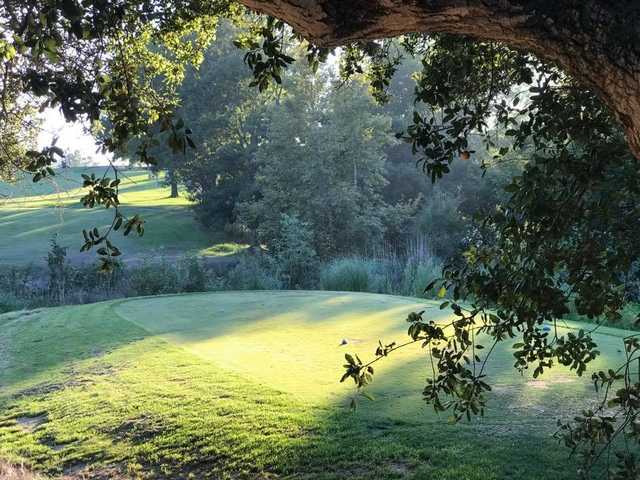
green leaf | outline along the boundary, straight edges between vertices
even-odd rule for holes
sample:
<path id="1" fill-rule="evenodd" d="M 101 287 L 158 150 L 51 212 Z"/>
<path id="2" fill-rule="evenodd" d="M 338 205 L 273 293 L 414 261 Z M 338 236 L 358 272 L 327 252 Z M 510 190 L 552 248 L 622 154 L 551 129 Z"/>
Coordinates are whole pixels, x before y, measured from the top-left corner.
<path id="1" fill-rule="evenodd" d="M 427 285 L 424 290 L 423 293 L 426 293 L 432 289 L 435 285 L 437 281 L 437 279 L 435 279 L 428 284 Z"/>
<path id="2" fill-rule="evenodd" d="M 367 399 L 371 401 L 375 401 L 375 397 L 366 391 L 365 390 L 361 390 L 363 391 L 360 391 L 360 395 Z"/>

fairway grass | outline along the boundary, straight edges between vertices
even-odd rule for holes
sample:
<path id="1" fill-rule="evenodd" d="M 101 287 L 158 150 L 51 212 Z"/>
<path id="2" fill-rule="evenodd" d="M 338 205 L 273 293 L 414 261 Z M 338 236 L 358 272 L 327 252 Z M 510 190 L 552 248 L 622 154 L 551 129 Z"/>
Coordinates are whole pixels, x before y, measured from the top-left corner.
<path id="1" fill-rule="evenodd" d="M 86 209 L 80 203 L 80 199 L 86 192 L 82 187 L 82 174 L 94 174 L 100 178 L 104 175 L 106 167 L 80 167 L 57 171 L 57 175 L 34 184 L 28 178 L 15 184 L 0 183 L 0 265 L 22 265 L 45 260 L 51 237 L 57 235 L 59 244 L 69 247 L 70 260 L 89 262 L 95 260 L 95 255 L 78 253 L 82 242 L 82 229 L 97 227 L 102 230 L 109 226 L 113 217 L 113 211 L 102 208 Z M 218 245 L 213 236 L 198 224 L 190 208 L 191 202 L 184 196 L 170 199 L 170 188 L 162 183 L 162 179 L 151 178 L 146 170 L 125 170 L 121 172 L 120 198 L 124 214 L 130 216 L 138 214 L 146 221 L 145 235 L 141 238 L 134 235 L 127 237 L 118 234 L 113 237 L 113 242 L 122 248 L 125 260 L 137 259 L 142 256 L 174 255 L 187 253 L 197 255 L 217 256 L 233 254 L 244 247 L 231 243 Z"/>
<path id="2" fill-rule="evenodd" d="M 345 351 L 370 358 L 379 339 L 386 342 L 406 339 L 406 314 L 424 308 L 427 318 L 445 321 L 448 317 L 432 302 L 383 295 L 327 292 L 224 292 L 131 299 L 90 305 L 11 313 L 0 316 L 0 459 L 31 465 L 42 473 L 79 478 L 195 478 L 388 479 L 575 479 L 575 463 L 552 437 L 556 419 L 570 416 L 594 396 L 587 380 L 557 368 L 537 380 L 518 375 L 512 368 L 511 341 L 497 348 L 488 370 L 493 388 L 486 417 L 453 426 L 445 415 L 436 415 L 420 400 L 428 360 L 420 348 L 410 348 L 379 362 L 371 392 L 376 401 L 362 400 L 356 413 L 347 408 L 353 385 L 338 383 Z M 594 368 L 617 361 L 625 331 L 605 328 L 595 337 L 603 354 Z M 581 324 L 569 323 L 566 328 L 580 328 Z"/>

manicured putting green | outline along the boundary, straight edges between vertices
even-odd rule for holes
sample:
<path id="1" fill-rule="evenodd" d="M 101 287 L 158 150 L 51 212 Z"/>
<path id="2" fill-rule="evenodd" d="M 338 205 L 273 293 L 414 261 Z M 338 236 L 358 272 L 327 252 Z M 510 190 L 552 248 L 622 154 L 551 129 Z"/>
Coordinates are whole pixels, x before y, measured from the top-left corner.
<path id="1" fill-rule="evenodd" d="M 151 333 L 183 347 L 202 358 L 239 373 L 258 383 L 285 391 L 305 401 L 323 403 L 343 400 L 353 393 L 353 382 L 338 383 L 345 352 L 356 353 L 363 359 L 371 359 L 379 339 L 386 343 L 407 341 L 407 315 L 413 311 L 425 310 L 425 318 L 445 323 L 452 318 L 449 310 L 439 310 L 439 302 L 363 293 L 309 292 L 222 292 L 214 294 L 145 298 L 125 301 L 114 307 L 117 314 Z M 555 368 L 538 380 L 518 374 L 513 368 L 512 340 L 504 342 L 496 348 L 486 371 L 495 385 L 494 404 L 503 407 L 507 398 L 507 407 L 519 411 L 529 410 L 535 420 L 536 414 L 546 411 L 552 414 L 568 413 L 573 406 L 566 400 L 571 397 L 576 403 L 593 393 L 587 374 L 581 379 L 563 367 Z M 396 352 L 376 365 L 376 379 L 370 390 L 378 399 L 378 406 L 396 417 L 424 408 L 420 396 L 429 365 L 425 351 L 416 345 Z M 592 367 L 599 368 L 612 364 L 621 353 L 623 330 L 606 329 L 595 337 L 604 354 Z M 594 326 L 571 322 L 563 324 L 560 333 Z"/>
<path id="2" fill-rule="evenodd" d="M 115 310 L 118 315 L 171 342 L 180 345 L 203 358 L 247 376 L 257 382 L 280 389 L 310 401 L 322 401 L 342 398 L 352 390 L 352 383 L 338 384 L 345 352 L 358 353 L 364 358 L 373 353 L 378 340 L 404 340 L 405 317 L 411 312 L 428 307 L 436 318 L 444 319 L 445 315 L 431 303 L 399 297 L 355 293 L 311 292 L 222 292 L 217 294 L 174 296 L 126 301 L 118 305 Z M 388 367 L 415 358 L 407 350 L 388 362 Z M 343 339 L 348 343 L 341 346 Z"/>

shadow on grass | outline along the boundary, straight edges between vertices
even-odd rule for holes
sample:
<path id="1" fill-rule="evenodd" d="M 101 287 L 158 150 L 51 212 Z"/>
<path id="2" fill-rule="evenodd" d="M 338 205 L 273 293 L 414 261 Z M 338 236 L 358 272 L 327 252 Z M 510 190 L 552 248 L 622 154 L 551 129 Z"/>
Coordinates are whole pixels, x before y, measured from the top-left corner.
<path id="1" fill-rule="evenodd" d="M 108 167 L 102 167 L 76 167 L 68 169 L 57 170 L 55 177 L 48 177 L 37 183 L 32 182 L 31 176 L 25 175 L 24 179 L 15 183 L 0 182 L 0 194 L 8 198 L 10 202 L 15 198 L 19 198 L 21 204 L 24 199 L 30 198 L 32 202 L 41 201 L 33 197 L 53 197 L 60 195 L 62 199 L 67 197 L 66 192 L 82 189 L 83 179 L 81 174 L 94 175 L 99 178 L 103 176 Z M 161 184 L 161 180 L 153 179 L 148 177 L 148 172 L 144 170 L 126 170 L 120 172 L 120 177 L 123 182 L 120 186 L 122 190 L 147 184 L 143 189 L 155 188 Z M 109 171 L 107 175 L 113 178 L 113 172 Z"/>
<path id="2" fill-rule="evenodd" d="M 3 315 L 0 327 L 0 401 L 5 397 L 19 393 L 23 387 L 36 392 L 54 389 L 57 383 L 73 376 L 75 362 L 101 356 L 125 344 L 139 340 L 147 334 L 144 330 L 112 314 L 112 304 L 105 303 L 71 308 L 63 307 L 40 310 L 15 312 Z"/>

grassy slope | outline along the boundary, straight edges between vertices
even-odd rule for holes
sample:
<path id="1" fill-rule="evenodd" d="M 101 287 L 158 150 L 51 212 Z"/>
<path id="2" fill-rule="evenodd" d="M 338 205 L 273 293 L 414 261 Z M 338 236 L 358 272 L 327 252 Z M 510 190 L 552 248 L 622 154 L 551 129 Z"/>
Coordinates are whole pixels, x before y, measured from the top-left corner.
<path id="1" fill-rule="evenodd" d="M 512 359 L 507 345 L 499 349 L 489 371 L 495 386 L 488 415 L 469 424 L 452 425 L 423 406 L 419 397 L 426 365 L 424 355 L 416 348 L 381 362 L 372 392 L 379 398 L 374 402 L 363 402 L 355 416 L 344 408 L 351 390 L 337 382 L 345 348 L 337 345 L 343 337 L 349 339 L 348 349 L 369 356 L 377 340 L 405 339 L 404 315 L 419 306 L 415 300 L 380 295 L 315 292 L 219 293 L 137 299 L 0 316 L 0 457 L 14 461 L 27 460 L 46 473 L 86 473 L 93 468 L 112 479 L 115 467 L 132 475 L 207 478 L 436 478 L 441 479 L 574 478 L 574 464 L 551 437 L 555 418 L 571 414 L 576 405 L 581 405 L 592 392 L 584 381 L 558 369 L 538 381 L 520 377 L 511 369 Z M 597 336 L 604 355 L 597 366 L 616 360 L 624 331 L 608 330 Z M 38 417 L 45 422 L 35 429 L 25 417 Z M 430 315 L 445 319 L 437 307 Z"/>
<path id="2" fill-rule="evenodd" d="M 60 244 L 71 247 L 69 252 L 74 259 L 91 261 L 95 257 L 91 254 L 78 254 L 82 239 L 81 230 L 95 226 L 103 227 L 111 223 L 112 213 L 101 208 L 83 209 L 78 200 L 83 195 L 81 173 L 104 175 L 104 167 L 62 169 L 53 179 L 34 184 L 27 179 L 12 185 L 0 184 L 0 264 L 23 264 L 41 260 L 46 256 L 51 236 L 58 233 Z M 215 248 L 206 250 L 213 242 L 211 236 L 196 223 L 186 198 L 169 199 L 169 189 L 156 180 L 149 179 L 146 171 L 127 171 L 121 186 L 123 210 L 128 215 L 141 214 L 147 222 L 145 235 L 141 238 L 133 236 L 125 238 L 118 234 L 114 236 L 117 245 L 121 245 L 128 258 L 151 255 L 159 253 L 173 254 L 189 252 L 216 255 L 220 253 Z"/>

